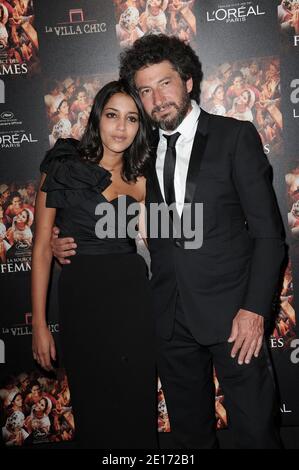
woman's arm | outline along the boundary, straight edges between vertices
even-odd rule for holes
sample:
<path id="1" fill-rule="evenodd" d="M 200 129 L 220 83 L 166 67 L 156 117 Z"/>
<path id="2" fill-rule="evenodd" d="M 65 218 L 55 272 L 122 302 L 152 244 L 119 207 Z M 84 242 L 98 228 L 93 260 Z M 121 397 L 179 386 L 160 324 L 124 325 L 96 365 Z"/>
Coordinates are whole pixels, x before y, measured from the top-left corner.
<path id="1" fill-rule="evenodd" d="M 54 340 L 48 328 L 46 320 L 46 305 L 47 295 L 52 259 L 52 251 L 50 243 L 52 231 L 56 213 L 56 209 L 46 207 L 46 194 L 40 189 L 46 176 L 43 174 L 41 180 L 40 187 L 37 195 L 36 204 L 35 220 L 36 224 L 32 258 L 32 281 L 31 285 L 32 299 L 32 333 L 33 337 L 32 341 L 33 357 L 44 369 L 48 370 L 52 369 L 51 359 L 55 361 L 56 357 L 55 345 Z"/>

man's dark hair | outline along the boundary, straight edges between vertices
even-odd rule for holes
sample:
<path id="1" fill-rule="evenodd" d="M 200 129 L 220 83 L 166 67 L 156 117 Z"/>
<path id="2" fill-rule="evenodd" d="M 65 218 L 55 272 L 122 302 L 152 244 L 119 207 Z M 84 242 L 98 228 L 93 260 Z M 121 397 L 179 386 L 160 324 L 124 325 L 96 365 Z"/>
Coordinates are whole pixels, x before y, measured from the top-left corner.
<path id="1" fill-rule="evenodd" d="M 125 50 L 120 56 L 120 77 L 127 79 L 132 86 L 135 85 L 134 80 L 136 72 L 144 67 L 160 63 L 163 61 L 169 61 L 180 76 L 185 83 L 191 76 L 193 80 L 193 87 L 189 97 L 199 103 L 200 89 L 200 84 L 203 76 L 201 64 L 198 57 L 193 49 L 175 36 L 168 36 L 163 34 L 155 35 L 150 34 L 142 37 L 135 41 L 132 47 Z"/>

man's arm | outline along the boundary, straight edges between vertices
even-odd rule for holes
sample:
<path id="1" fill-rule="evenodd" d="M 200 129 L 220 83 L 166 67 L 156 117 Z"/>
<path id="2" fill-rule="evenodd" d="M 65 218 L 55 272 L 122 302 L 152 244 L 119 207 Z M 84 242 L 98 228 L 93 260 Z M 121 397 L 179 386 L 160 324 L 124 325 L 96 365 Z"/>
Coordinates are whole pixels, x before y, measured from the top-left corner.
<path id="1" fill-rule="evenodd" d="M 263 150 L 260 138 L 254 126 L 248 122 L 242 122 L 239 129 L 234 156 L 233 169 L 233 179 L 239 195 L 241 205 L 247 221 L 249 234 L 254 243 L 247 289 L 242 305 L 233 322 L 231 335 L 228 341 L 235 343 L 231 353 L 234 358 L 240 349 L 238 361 L 241 365 L 244 361 L 249 364 L 253 354 L 257 357 L 262 345 L 264 330 L 264 317 L 269 316 L 274 293 L 277 286 L 282 262 L 285 254 L 282 223 L 271 180 L 271 168 Z"/>
<path id="2" fill-rule="evenodd" d="M 72 262 L 68 258 L 75 255 L 76 253 L 75 249 L 77 248 L 77 244 L 76 244 L 74 239 L 69 237 L 63 238 L 59 238 L 59 234 L 60 232 L 59 228 L 54 226 L 52 230 L 51 242 L 51 246 L 54 257 L 62 264 L 69 264 Z"/>

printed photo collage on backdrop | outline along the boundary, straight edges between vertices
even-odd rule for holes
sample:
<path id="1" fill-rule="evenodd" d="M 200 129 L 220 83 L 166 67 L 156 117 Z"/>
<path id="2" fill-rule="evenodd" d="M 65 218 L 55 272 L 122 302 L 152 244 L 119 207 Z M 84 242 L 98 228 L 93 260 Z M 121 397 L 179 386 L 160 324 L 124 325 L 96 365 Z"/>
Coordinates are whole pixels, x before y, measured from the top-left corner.
<path id="1" fill-rule="evenodd" d="M 23 74 L 28 74 L 30 77 L 40 73 L 40 67 L 38 37 L 35 25 L 35 19 L 32 0 L 25 0 L 7 1 L 5 0 L 0 2 L 0 76 L 10 75 L 11 76 Z"/>
<path id="2" fill-rule="evenodd" d="M 7 447 L 19 446 L 28 446 L 32 444 L 52 442 L 68 441 L 73 439 L 75 430 L 74 419 L 72 411 L 71 400 L 67 379 L 65 371 L 62 369 L 56 371 L 56 377 L 49 377 L 37 371 L 29 373 L 22 371 L 16 376 L 11 376 L 7 377 L 0 390 L 2 423 L 2 437 L 4 442 Z"/>
<path id="3" fill-rule="evenodd" d="M 266 153 L 271 158 L 272 154 L 282 155 L 282 129 L 283 125 L 281 107 L 280 61 L 278 56 L 274 57 L 261 57 L 238 61 L 223 63 L 207 71 L 205 79 L 202 84 L 201 103 L 204 109 L 213 114 L 232 117 L 236 119 L 252 122 L 258 130 Z"/>
<path id="4" fill-rule="evenodd" d="M 287 226 L 286 230 L 293 275 L 294 292 L 295 292 L 293 303 L 295 311 L 298 311 L 298 297 L 296 295 L 299 278 L 299 204 L 299 163 L 298 140 L 299 108 L 299 71 L 298 67 L 299 61 L 299 4 L 298 0 L 286 0 L 279 2 L 277 7 L 278 21 L 281 43 L 281 69 L 284 80 L 284 85 L 282 89 L 284 96 L 284 111 L 283 115 L 284 123 L 284 153 L 286 162 L 285 171 L 286 198 L 287 204 Z"/>
<path id="5" fill-rule="evenodd" d="M 115 6 L 116 26 L 116 33 L 119 44 L 122 48 L 127 47 L 133 44 L 135 40 L 147 34 L 158 34 L 160 33 L 177 36 L 186 43 L 193 43 L 197 33 L 196 22 L 195 7 L 197 2 L 193 0 L 186 1 L 178 0 L 112 0 Z"/>
<path id="6" fill-rule="evenodd" d="M 80 138 L 84 130 L 94 97 L 100 87 L 118 77 L 117 56 L 123 48 L 131 45 L 137 38 L 150 33 L 175 34 L 197 50 L 204 67 L 204 80 L 202 84 L 201 106 L 211 113 L 252 122 L 259 132 L 265 152 L 274 169 L 284 169 L 285 181 L 281 181 L 288 211 L 285 215 L 287 236 L 292 255 L 283 277 L 276 320 L 269 346 L 279 345 L 279 350 L 287 352 L 296 336 L 296 286 L 297 278 L 293 268 L 298 263 L 299 229 L 299 167 L 294 129 L 299 108 L 290 98 L 297 99 L 296 86 L 299 88 L 298 51 L 299 47 L 298 14 L 298 1 L 279 1 L 270 5 L 264 1 L 234 2 L 234 9 L 229 1 L 184 0 L 113 0 L 104 7 L 91 0 L 74 9 L 71 1 L 55 2 L 57 8 L 50 11 L 38 0 L 5 0 L 0 2 L 0 84 L 2 79 L 7 91 L 16 80 L 28 80 L 32 85 L 30 92 L 39 105 L 44 117 L 43 130 L 38 137 L 35 150 L 27 159 L 19 157 L 17 177 L 13 166 L 8 170 L 15 148 L 3 144 L 3 135 L 14 135 L 13 107 L 5 109 L 5 97 L 1 102 L 0 121 L 8 123 L 0 128 L 1 155 L 0 160 L 0 283 L 17 264 L 31 267 L 31 254 L 34 231 L 34 210 L 38 179 L 38 168 L 45 151 L 54 145 L 58 138 Z M 0 379 L 0 421 L 3 439 L 8 447 L 42 442 L 68 441 L 74 438 L 74 424 L 68 387 L 64 370 L 59 368 L 54 378 L 35 368 L 31 355 L 30 335 L 28 338 L 28 353 L 24 365 L 10 370 L 9 358 L 5 358 L 6 376 Z M 218 429 L 226 427 L 228 419 L 225 408 L 225 399 L 215 372 L 215 410 Z M 162 386 L 158 383 L 158 431 L 169 432 L 170 426 Z M 292 404 L 293 414 L 282 416 L 286 423 L 298 422 L 299 413 Z M 22 99 L 22 86 L 14 88 L 15 101 Z M 88 55 L 85 41 L 93 45 Z M 9 326 L 8 315 L 0 326 Z M 290 393 L 283 401 L 292 402 L 292 393 Z M 274 362 L 278 348 L 272 348 Z M 296 79 L 298 83 L 291 88 L 289 84 Z M 36 169 L 28 174 L 27 166 Z M 259 36 L 265 40 L 257 44 Z M 22 386 L 22 377 L 27 386 Z"/>

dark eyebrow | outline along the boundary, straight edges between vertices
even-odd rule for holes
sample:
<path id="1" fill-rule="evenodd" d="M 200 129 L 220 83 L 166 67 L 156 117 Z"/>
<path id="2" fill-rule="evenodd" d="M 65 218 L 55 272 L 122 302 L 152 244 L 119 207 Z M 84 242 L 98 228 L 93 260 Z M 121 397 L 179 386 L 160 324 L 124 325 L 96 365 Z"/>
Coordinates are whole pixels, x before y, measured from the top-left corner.
<path id="1" fill-rule="evenodd" d="M 167 76 L 163 77 L 160 81 L 159 79 L 158 84 L 166 80 L 170 80 L 171 78 L 171 76 Z M 143 89 L 146 88 L 151 88 L 151 86 L 147 85 L 140 87 L 137 89 L 138 92 Z"/>
<path id="2" fill-rule="evenodd" d="M 159 81 L 158 83 L 162 82 L 162 81 L 171 79 L 171 76 L 167 76 L 165 77 L 160 80 Z"/>
<path id="3" fill-rule="evenodd" d="M 109 109 L 114 111 L 119 112 L 119 109 L 111 107 L 106 107 L 108 108 L 104 108 L 104 110 L 108 110 Z M 134 114 L 139 115 L 139 113 L 134 111 L 128 111 L 127 115 L 128 114 Z"/>

